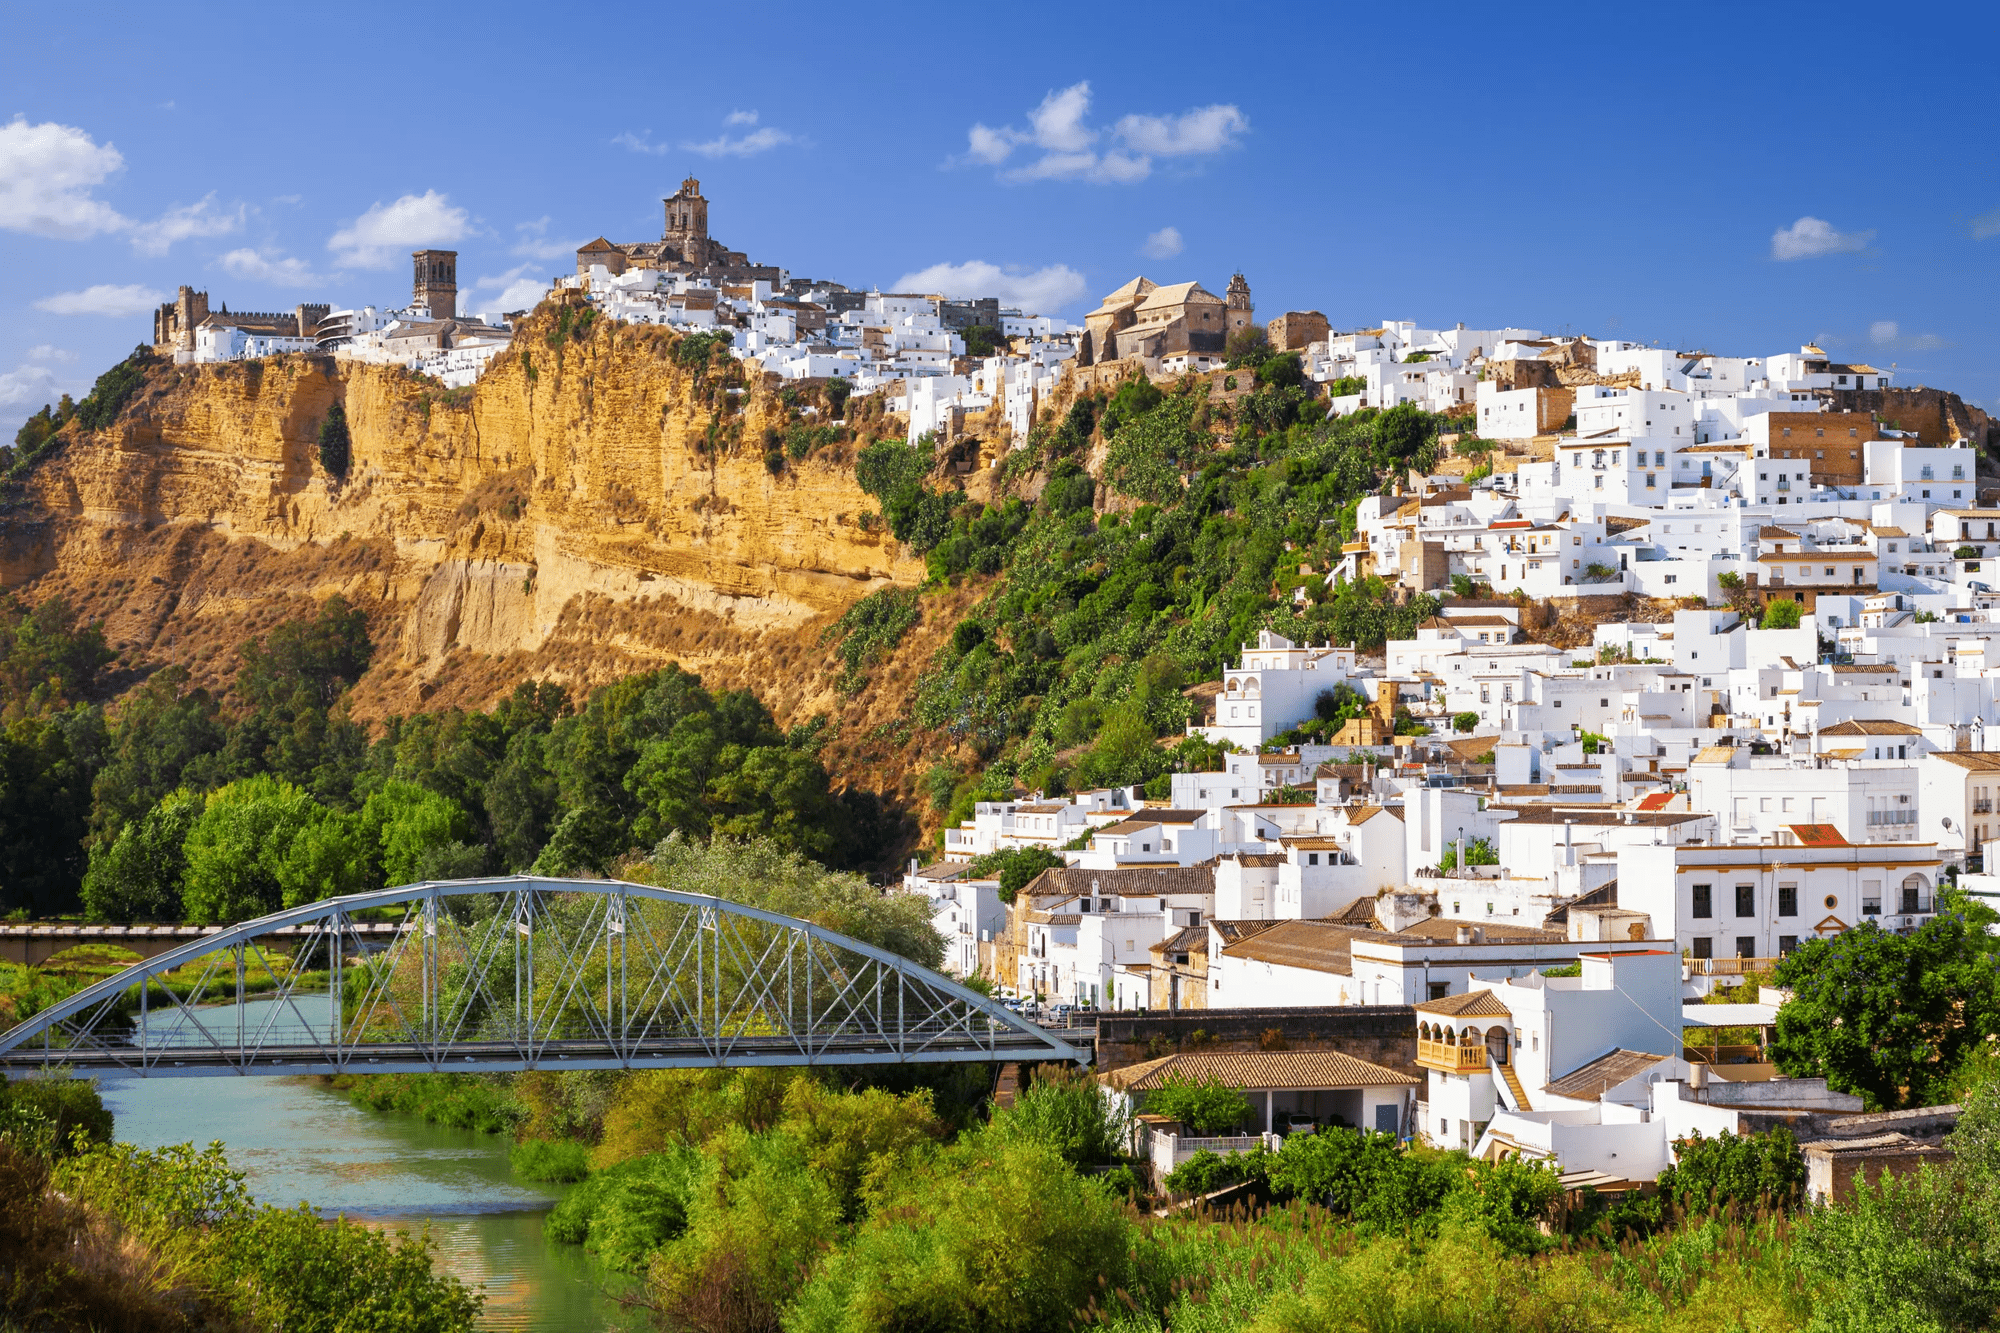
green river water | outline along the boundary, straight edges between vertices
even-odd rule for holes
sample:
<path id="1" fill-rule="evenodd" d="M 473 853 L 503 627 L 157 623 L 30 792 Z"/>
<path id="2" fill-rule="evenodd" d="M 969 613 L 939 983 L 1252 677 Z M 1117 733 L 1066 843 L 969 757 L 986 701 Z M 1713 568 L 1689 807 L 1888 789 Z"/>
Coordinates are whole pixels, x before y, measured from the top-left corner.
<path id="1" fill-rule="evenodd" d="M 367 1111 L 309 1079 L 267 1077 L 115 1078 L 102 1079 L 99 1089 L 116 1117 L 116 1137 L 141 1146 L 219 1140 L 259 1201 L 289 1207 L 303 1200 L 325 1217 L 340 1214 L 381 1227 L 416 1230 L 429 1223 L 442 1267 L 487 1293 L 484 1329 L 593 1330 L 646 1326 L 640 1314 L 623 1312 L 610 1292 L 621 1283 L 578 1248 L 546 1241 L 542 1221 L 562 1189 L 518 1180 L 508 1172 L 506 1136 L 432 1127 L 410 1117 Z"/>

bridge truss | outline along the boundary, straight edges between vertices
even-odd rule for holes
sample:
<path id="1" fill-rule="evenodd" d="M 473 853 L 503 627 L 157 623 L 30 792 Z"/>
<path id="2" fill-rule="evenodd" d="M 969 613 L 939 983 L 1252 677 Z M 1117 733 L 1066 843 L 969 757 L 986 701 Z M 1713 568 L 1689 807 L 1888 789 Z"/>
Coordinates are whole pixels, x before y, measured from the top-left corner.
<path id="1" fill-rule="evenodd" d="M 965 986 L 898 955 L 803 921 L 726 900 L 624 882 L 515 877 L 423 883 L 309 904 L 242 923 L 130 966 L 0 1034 L 0 1071 L 56 1066 L 145 1076 L 288 1075 L 428 1070 L 442 1072 L 1084 1059 L 1081 1051 Z"/>

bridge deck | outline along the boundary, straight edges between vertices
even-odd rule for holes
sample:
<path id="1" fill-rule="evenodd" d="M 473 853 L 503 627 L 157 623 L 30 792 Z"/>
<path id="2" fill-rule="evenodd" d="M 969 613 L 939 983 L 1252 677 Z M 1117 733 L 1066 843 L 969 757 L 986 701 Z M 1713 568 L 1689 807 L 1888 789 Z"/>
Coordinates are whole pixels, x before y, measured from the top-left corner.
<path id="1" fill-rule="evenodd" d="M 25 1072 L 52 1062 L 84 1073 L 142 1072 L 150 1077 L 211 1076 L 218 1073 L 290 1076 L 430 1070 L 445 1072 L 510 1072 L 557 1069 L 682 1068 L 754 1065 L 829 1065 L 997 1061 L 1049 1055 L 1045 1044 L 1023 1034 L 995 1032 L 991 1041 L 910 1042 L 903 1045 L 872 1036 L 818 1040 L 804 1053 L 796 1040 L 765 1037 L 730 1041 L 721 1050 L 699 1038 L 656 1039 L 617 1051 L 601 1041 L 549 1042 L 530 1053 L 509 1042 L 454 1042 L 446 1049 L 410 1043 L 371 1043 L 339 1049 L 311 1044 L 153 1050 L 142 1053 L 138 1047 L 77 1049 L 19 1047 L 0 1054 L 0 1071 Z"/>

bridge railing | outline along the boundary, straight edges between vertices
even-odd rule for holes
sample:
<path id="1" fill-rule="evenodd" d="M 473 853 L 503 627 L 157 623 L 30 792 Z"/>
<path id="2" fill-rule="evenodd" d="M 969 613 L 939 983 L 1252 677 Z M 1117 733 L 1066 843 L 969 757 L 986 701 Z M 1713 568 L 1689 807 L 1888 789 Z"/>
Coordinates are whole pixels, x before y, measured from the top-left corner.
<path id="1" fill-rule="evenodd" d="M 423 884 L 318 903 L 218 930 L 98 983 L 0 1037 L 0 1066 L 59 1062 L 148 1073 L 295 1073 L 383 1067 L 506 1068 L 838 1063 L 1080 1057 L 1075 1048 L 962 985 L 903 957 L 799 920 L 733 902 L 623 882 L 509 878 Z"/>

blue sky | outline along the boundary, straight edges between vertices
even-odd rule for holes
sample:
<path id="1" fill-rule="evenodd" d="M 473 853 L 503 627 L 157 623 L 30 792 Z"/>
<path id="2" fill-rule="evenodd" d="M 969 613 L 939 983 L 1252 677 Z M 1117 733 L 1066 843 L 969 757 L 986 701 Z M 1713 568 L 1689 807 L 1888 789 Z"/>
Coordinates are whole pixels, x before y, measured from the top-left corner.
<path id="1" fill-rule="evenodd" d="M 919 274 L 927 285 L 985 290 L 1074 317 L 1135 273 L 1221 288 L 1240 268 L 1264 317 L 1309 307 L 1350 328 L 1390 318 L 1591 333 L 1736 354 L 1772 354 L 1809 339 L 1999 410 L 2000 126 L 1991 107 L 1994 7 L 1873 6 L 1383 10 L 1380 6 L 924 8 L 903 14 L 772 5 L 599 11 L 532 6 L 60 6 L 2 1 L 0 15 L 0 430 L 94 376 L 150 333 L 150 303 L 185 282 L 238 310 L 404 301 L 414 245 L 453 246 L 472 306 L 501 308 L 515 283 L 565 270 L 579 241 L 657 237 L 661 200 L 688 173 L 702 179 L 715 237 L 796 274 L 885 287 Z"/>

